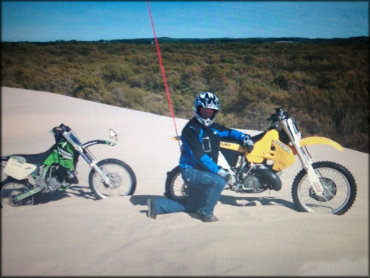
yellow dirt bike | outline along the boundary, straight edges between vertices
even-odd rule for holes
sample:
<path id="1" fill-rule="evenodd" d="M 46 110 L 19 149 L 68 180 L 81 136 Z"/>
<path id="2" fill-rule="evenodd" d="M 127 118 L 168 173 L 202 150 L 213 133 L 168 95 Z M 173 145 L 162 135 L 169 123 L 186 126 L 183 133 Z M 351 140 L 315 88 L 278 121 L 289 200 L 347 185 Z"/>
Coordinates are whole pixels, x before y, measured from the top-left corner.
<path id="1" fill-rule="evenodd" d="M 306 147 L 315 144 L 325 144 L 342 151 L 343 147 L 333 140 L 323 137 L 310 137 L 302 138 L 301 133 L 297 128 L 294 118 L 290 116 L 281 108 L 277 108 L 275 113 L 268 118 L 271 124 L 267 130 L 253 137 L 254 149 L 250 153 L 240 144 L 230 141 L 224 141 L 220 142 L 219 163 L 221 157 L 224 162 L 224 166 L 234 177 L 235 182 L 231 184 L 226 184 L 225 188 L 239 193 L 259 193 L 268 190 L 280 190 L 282 185 L 279 175 L 280 172 L 293 164 L 297 155 L 303 167 L 294 178 L 291 191 L 294 204 L 298 211 L 328 213 L 341 215 L 348 211 L 353 204 L 356 197 L 356 183 L 354 177 L 348 169 L 337 163 L 329 161 L 314 162 Z M 172 199 L 184 198 L 187 194 L 187 187 L 181 176 L 180 167 L 176 167 L 167 173 L 164 195 Z M 180 140 L 179 136 L 173 139 Z"/>

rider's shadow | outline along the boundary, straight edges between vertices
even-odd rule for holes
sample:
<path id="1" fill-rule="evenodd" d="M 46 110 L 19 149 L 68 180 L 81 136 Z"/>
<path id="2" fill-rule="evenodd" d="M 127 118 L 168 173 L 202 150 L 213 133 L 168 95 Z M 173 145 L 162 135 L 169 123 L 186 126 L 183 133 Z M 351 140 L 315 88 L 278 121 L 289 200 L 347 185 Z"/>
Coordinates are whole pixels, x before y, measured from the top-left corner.
<path id="1" fill-rule="evenodd" d="M 146 206 L 147 204 L 147 200 L 150 198 L 160 198 L 164 196 L 154 195 L 133 195 L 130 197 L 130 201 L 133 205 L 137 206 L 136 205 Z"/>
<path id="2" fill-rule="evenodd" d="M 270 205 L 274 206 L 278 205 L 279 206 L 284 206 L 293 210 L 295 210 L 295 207 L 293 202 L 291 202 L 281 199 L 273 197 L 238 197 L 226 195 L 221 195 L 219 201 L 223 204 L 234 206 L 257 206 L 257 202 L 264 206 L 270 206 Z"/>
<path id="3" fill-rule="evenodd" d="M 55 192 L 47 193 L 40 193 L 34 197 L 36 197 L 36 204 L 44 204 L 60 200 L 64 198 L 69 198 L 74 196 L 89 199 L 96 200 L 95 196 L 94 195 L 90 190 L 85 190 L 88 188 L 85 186 L 77 186 L 75 185 L 65 191 L 63 189 L 62 191 L 56 190 Z"/>

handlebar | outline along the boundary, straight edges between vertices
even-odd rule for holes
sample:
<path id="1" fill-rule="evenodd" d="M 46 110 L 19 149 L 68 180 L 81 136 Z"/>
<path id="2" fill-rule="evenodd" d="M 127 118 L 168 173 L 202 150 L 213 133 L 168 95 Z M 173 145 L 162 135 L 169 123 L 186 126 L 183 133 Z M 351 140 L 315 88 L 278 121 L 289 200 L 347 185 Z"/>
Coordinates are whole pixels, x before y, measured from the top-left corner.
<path id="1" fill-rule="evenodd" d="M 54 134 L 57 141 L 59 141 L 61 137 L 63 137 L 69 142 L 76 147 L 78 147 L 82 144 L 81 143 L 78 138 L 74 135 L 70 127 L 65 125 L 62 123 L 58 126 L 53 128 L 52 130 Z"/>
<path id="2" fill-rule="evenodd" d="M 56 127 L 54 128 L 58 131 L 63 131 L 61 132 L 67 131 L 67 132 L 71 131 L 71 128 L 70 127 L 65 125 L 62 123 L 58 126 L 60 127 Z"/>
<path id="3" fill-rule="evenodd" d="M 272 122 L 271 125 L 273 126 L 277 126 L 281 121 L 289 118 L 289 114 L 282 109 L 284 108 L 275 108 L 275 113 L 270 116 L 267 120 Z"/>

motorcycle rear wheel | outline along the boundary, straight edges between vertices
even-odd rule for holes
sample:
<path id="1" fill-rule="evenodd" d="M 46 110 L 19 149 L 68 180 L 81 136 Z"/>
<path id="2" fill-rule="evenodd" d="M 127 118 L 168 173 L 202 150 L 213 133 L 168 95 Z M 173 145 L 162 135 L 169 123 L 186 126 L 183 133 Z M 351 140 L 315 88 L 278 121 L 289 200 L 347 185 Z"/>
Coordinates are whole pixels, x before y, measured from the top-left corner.
<path id="1" fill-rule="evenodd" d="M 20 194 L 32 189 L 32 186 L 23 181 L 19 181 L 11 179 L 5 179 L 1 184 L 1 208 L 10 207 L 15 207 L 29 205 L 34 205 L 34 196 L 32 195 L 20 201 L 15 201 L 15 197 Z"/>
<path id="2" fill-rule="evenodd" d="M 340 164 L 328 161 L 323 161 L 319 162 L 316 162 L 312 165 L 318 175 L 321 182 L 324 188 L 324 196 L 317 196 L 309 183 L 307 172 L 304 168 L 297 174 L 293 182 L 292 189 L 292 197 L 297 211 L 308 212 L 329 213 L 339 215 L 341 215 L 347 212 L 353 204 L 356 197 L 357 189 L 355 180 L 350 171 Z"/>
<path id="3" fill-rule="evenodd" d="M 181 175 L 180 166 L 176 166 L 176 167 L 171 170 L 171 171 L 167 172 L 167 176 L 165 186 L 165 191 L 164 195 L 168 198 L 174 200 L 178 200 L 182 199 L 187 196 L 187 195 L 186 191 L 187 187 Z"/>
<path id="4" fill-rule="evenodd" d="M 101 168 L 109 177 L 114 186 L 113 188 L 110 188 L 104 181 L 98 173 L 93 168 L 90 172 L 89 177 L 89 184 L 90 188 L 95 195 L 97 199 L 102 199 L 114 196 L 121 196 L 132 195 L 136 189 L 136 185 L 137 181 L 134 172 L 130 166 L 124 162 L 117 159 L 109 158 L 98 162 L 97 166 Z"/>

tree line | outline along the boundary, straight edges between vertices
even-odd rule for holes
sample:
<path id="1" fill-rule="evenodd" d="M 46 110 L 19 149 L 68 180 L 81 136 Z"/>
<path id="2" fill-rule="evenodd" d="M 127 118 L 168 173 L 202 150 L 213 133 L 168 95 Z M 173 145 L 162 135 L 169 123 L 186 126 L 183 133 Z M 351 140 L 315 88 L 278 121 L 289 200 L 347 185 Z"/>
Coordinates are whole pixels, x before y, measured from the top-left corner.
<path id="1" fill-rule="evenodd" d="M 212 91 L 217 94 L 221 102 L 221 110 L 217 118 L 220 123 L 236 128 L 262 130 L 267 127 L 267 119 L 276 107 L 282 107 L 295 117 L 298 125 L 304 136 L 318 135 L 332 138 L 348 148 L 369 153 L 369 78 L 369 48 L 368 37 L 330 40 L 291 39 L 277 40 L 228 40 L 224 39 L 192 40 L 159 39 L 160 47 L 168 84 L 176 118 L 192 118 L 192 106 L 195 95 L 204 90 Z M 1 78 L 2 86 L 6 86 L 51 92 L 118 106 L 170 116 L 167 98 L 165 93 L 155 45 L 149 40 L 129 40 L 87 42 L 73 41 L 60 41 L 43 43 L 31 42 L 2 42 L 2 67 Z"/>

